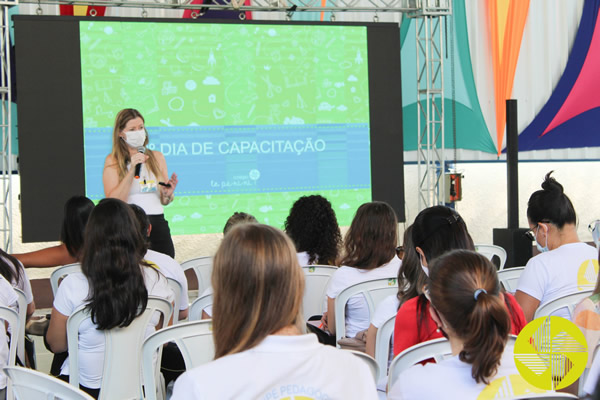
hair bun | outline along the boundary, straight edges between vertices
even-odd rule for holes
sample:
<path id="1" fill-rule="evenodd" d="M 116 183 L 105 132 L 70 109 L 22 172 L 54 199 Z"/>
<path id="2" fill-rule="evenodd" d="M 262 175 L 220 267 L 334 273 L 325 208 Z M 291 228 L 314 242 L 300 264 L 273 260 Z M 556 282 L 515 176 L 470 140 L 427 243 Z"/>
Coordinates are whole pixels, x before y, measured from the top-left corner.
<path id="1" fill-rule="evenodd" d="M 554 171 L 550 171 L 550 172 L 546 174 L 544 181 L 541 186 L 545 191 L 551 192 L 555 192 L 559 194 L 563 194 L 564 192 L 563 186 L 559 183 L 554 178 L 550 176 Z"/>

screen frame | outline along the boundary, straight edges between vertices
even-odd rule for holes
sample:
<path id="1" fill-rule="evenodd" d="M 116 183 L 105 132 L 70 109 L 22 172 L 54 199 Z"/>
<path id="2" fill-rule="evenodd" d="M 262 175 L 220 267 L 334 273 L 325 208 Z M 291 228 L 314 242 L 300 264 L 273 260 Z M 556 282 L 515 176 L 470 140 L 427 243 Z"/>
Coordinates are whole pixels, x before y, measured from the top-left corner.
<path id="1" fill-rule="evenodd" d="M 371 185 L 372 199 L 389 203 L 395 211 L 400 222 L 405 222 L 404 176 L 400 51 L 400 32 L 398 24 L 388 23 L 289 21 L 251 20 L 241 21 L 212 19 L 208 20 L 188 20 L 169 18 L 87 17 L 14 15 L 13 19 L 15 28 L 16 76 L 18 103 L 17 107 L 21 196 L 22 242 L 54 241 L 59 239 L 65 202 L 73 195 L 85 195 L 85 184 L 79 21 L 92 21 L 180 23 L 226 23 L 230 24 L 366 26 L 367 30 L 367 45 L 369 70 Z"/>

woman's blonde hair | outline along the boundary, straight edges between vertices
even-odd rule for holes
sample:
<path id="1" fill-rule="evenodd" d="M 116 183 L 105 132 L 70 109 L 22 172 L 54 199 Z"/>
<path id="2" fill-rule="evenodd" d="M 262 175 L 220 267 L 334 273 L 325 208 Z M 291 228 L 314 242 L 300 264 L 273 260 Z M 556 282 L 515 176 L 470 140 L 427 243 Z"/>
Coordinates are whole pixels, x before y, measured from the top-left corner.
<path id="1" fill-rule="evenodd" d="M 265 337 L 291 325 L 295 325 L 302 330 L 302 302 L 304 290 L 304 275 L 298 263 L 296 252 L 291 240 L 281 231 L 269 226 L 252 223 L 235 225 L 224 238 L 213 260 L 212 286 L 214 291 L 213 316 L 213 335 L 215 346 L 215 359 L 252 348 L 261 342 Z"/>
<path id="2" fill-rule="evenodd" d="M 113 131 L 113 144 L 112 155 L 116 161 L 119 180 L 123 179 L 127 173 L 127 165 L 130 161 L 130 157 L 127 143 L 118 135 L 125 129 L 126 124 L 131 120 L 139 117 L 145 122 L 144 118 L 138 110 L 134 109 L 123 109 L 117 114 Z M 146 164 L 147 168 L 154 174 L 159 181 L 163 178 L 156 158 L 152 150 L 146 149 L 145 153 L 148 157 Z M 143 146 L 146 147 L 149 140 L 147 133 Z"/>

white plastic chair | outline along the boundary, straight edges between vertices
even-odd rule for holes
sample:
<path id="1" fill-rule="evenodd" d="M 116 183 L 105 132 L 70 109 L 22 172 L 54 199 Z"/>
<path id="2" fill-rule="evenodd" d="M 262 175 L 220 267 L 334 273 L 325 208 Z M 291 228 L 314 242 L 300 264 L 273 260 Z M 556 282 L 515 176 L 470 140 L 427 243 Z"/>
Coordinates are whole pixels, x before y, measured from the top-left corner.
<path id="1" fill-rule="evenodd" d="M 190 306 L 189 313 L 189 321 L 197 321 L 202 320 L 202 311 L 208 306 L 213 305 L 213 297 L 212 293 L 210 293 L 198 298 L 192 302 Z"/>
<path id="2" fill-rule="evenodd" d="M 160 312 L 163 316 L 164 325 L 168 324 L 173 311 L 171 303 L 161 298 L 149 297 L 146 309 L 141 315 L 134 319 L 128 327 L 122 328 L 115 328 L 103 331 L 105 336 L 104 362 L 99 400 L 114 399 L 138 399 L 144 396 L 140 393 L 141 384 L 140 375 L 142 345 L 149 322 L 155 312 Z M 69 383 L 77 388 L 79 387 L 79 373 L 72 373 L 79 370 L 78 344 L 79 338 L 79 328 L 82 322 L 90 317 L 89 309 L 81 307 L 70 316 L 67 321 L 67 337 L 69 357 Z"/>
<path id="3" fill-rule="evenodd" d="M 311 265 L 302 267 L 305 277 L 305 290 L 303 298 L 303 315 L 306 322 L 311 316 L 323 314 L 324 300 L 326 297 L 326 292 L 329 281 L 334 272 L 338 269 L 337 267 L 322 265 Z"/>
<path id="4" fill-rule="evenodd" d="M 392 386 L 398 378 L 401 372 L 422 361 L 432 358 L 437 362 L 439 362 L 452 355 L 450 343 L 446 338 L 438 338 L 418 344 L 406 349 L 395 357 L 390 366 L 388 373 L 388 384 L 387 389 L 389 393 Z"/>
<path id="5" fill-rule="evenodd" d="M 55 297 L 56 295 L 60 280 L 69 274 L 77 272 L 81 272 L 81 263 L 74 263 L 58 267 L 51 273 L 50 280 L 52 292 Z"/>
<path id="6" fill-rule="evenodd" d="M 393 315 L 378 328 L 375 343 L 375 359 L 379 367 L 379 371 L 378 382 L 385 376 L 387 375 L 388 367 L 390 360 L 390 342 L 394 332 L 396 315 Z"/>
<path id="7" fill-rule="evenodd" d="M 174 295 L 173 318 L 173 324 L 177 324 L 179 321 L 179 312 L 181 304 L 181 296 L 183 289 L 181 284 L 176 280 L 171 278 L 167 278 L 168 284 L 172 291 Z"/>
<path id="8" fill-rule="evenodd" d="M 338 341 L 345 336 L 346 326 L 345 328 L 346 304 L 351 297 L 359 294 L 363 295 L 366 301 L 370 315 L 373 316 L 377 306 L 381 301 L 390 295 L 396 294 L 398 290 L 397 279 L 394 277 L 368 281 L 353 285 L 341 291 L 335 299 L 335 313 L 336 345 L 339 349 Z"/>
<path id="9" fill-rule="evenodd" d="M 380 368 L 377 362 L 374 358 L 367 354 L 363 352 L 354 350 L 348 350 L 363 361 L 367 363 L 372 374 L 375 382 L 375 384 L 377 384 L 377 380 L 380 373 Z"/>
<path id="10" fill-rule="evenodd" d="M 498 278 L 500 282 L 503 286 L 506 291 L 512 294 L 516 292 L 519 280 L 521 275 L 525 268 L 526 267 L 522 266 L 518 267 L 503 269 L 498 271 Z"/>
<path id="11" fill-rule="evenodd" d="M 505 265 L 507 257 L 507 253 L 505 249 L 501 247 L 496 245 L 484 244 L 475 244 L 475 250 L 481 254 L 486 256 L 491 262 L 494 256 L 498 257 L 500 261 L 498 269 L 499 271 L 503 269 Z"/>
<path id="12" fill-rule="evenodd" d="M 388 393 L 402 372 L 420 362 L 429 359 L 434 359 L 437 364 L 447 358 L 452 356 L 452 352 L 450 342 L 445 338 L 439 338 L 423 342 L 406 349 L 395 357 L 390 366 L 388 373 L 388 380 L 387 389 Z M 508 338 L 507 346 L 514 346 L 517 336 L 511 334 Z"/>
<path id="13" fill-rule="evenodd" d="M 212 321 L 208 320 L 185 322 L 159 330 L 145 339 L 142 348 L 142 354 L 143 360 L 142 365 L 143 379 L 146 395 L 145 400 L 156 400 L 156 372 L 154 366 L 153 358 L 162 345 L 169 342 L 175 342 L 182 354 L 185 364 L 187 370 L 211 361 L 214 359 L 214 344 L 212 336 Z"/>
<path id="14" fill-rule="evenodd" d="M 18 313 L 12 309 L 8 307 L 0 306 L 0 320 L 3 320 L 7 322 L 11 330 L 11 335 L 18 337 L 21 333 L 21 329 L 24 329 L 24 325 L 23 327 L 20 326 Z M 6 366 L 15 366 L 17 349 L 18 344 L 18 340 L 14 340 L 10 342 L 9 348 L 9 352 Z M 10 381 L 7 386 L 7 400 L 13 400 L 12 391 Z M 1 336 L 5 339 L 6 335 Z M 2 326 L 1 329 L 5 329 Z"/>
<path id="15" fill-rule="evenodd" d="M 569 315 L 569 319 L 572 320 L 574 315 L 574 311 L 578 303 L 585 298 L 589 297 L 593 294 L 593 290 L 587 290 L 563 296 L 556 299 L 547 303 L 543 306 L 537 309 L 534 315 L 534 319 L 540 317 L 549 316 L 555 312 L 560 309 L 567 308 Z"/>
<path id="16" fill-rule="evenodd" d="M 198 283 L 198 295 L 201 295 L 207 287 L 209 287 L 211 283 L 212 265 L 212 257 L 206 256 L 192 259 L 185 261 L 181 264 L 182 269 L 185 271 L 189 269 L 193 269 L 197 279 Z"/>
<path id="17" fill-rule="evenodd" d="M 18 312 L 19 318 L 20 332 L 18 336 L 17 349 L 17 356 L 25 366 L 25 331 L 27 312 L 27 303 L 25 293 L 21 290 L 17 288 L 13 288 L 17 294 L 18 298 Z"/>
<path id="18" fill-rule="evenodd" d="M 37 400 L 41 399 L 52 400 L 56 399 L 65 400 L 93 400 L 93 397 L 82 391 L 56 378 L 44 373 L 31 369 L 20 367 L 4 367 L 3 369 L 12 384 L 12 389 L 15 396 L 18 400 Z"/>

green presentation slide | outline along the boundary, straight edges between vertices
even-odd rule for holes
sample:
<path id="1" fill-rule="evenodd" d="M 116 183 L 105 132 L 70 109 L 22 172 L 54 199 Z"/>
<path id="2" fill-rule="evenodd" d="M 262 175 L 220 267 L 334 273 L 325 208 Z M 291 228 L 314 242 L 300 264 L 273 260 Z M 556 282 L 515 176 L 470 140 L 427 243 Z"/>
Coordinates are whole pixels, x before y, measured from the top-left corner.
<path id="1" fill-rule="evenodd" d="M 175 201 L 164 209 L 173 234 L 219 233 L 230 215 L 237 211 L 249 212 L 262 222 L 281 228 L 292 204 L 299 196 L 320 193 L 332 202 L 340 225 L 349 225 L 358 205 L 371 200 L 371 187 L 367 29 L 363 26 L 196 23 L 168 22 L 80 21 L 80 30 L 86 195 L 95 201 L 103 198 L 102 173 L 105 156 L 111 152 L 114 118 L 120 109 L 137 108 L 144 116 L 150 142 L 148 147 L 165 155 L 169 171 L 179 175 Z"/>

